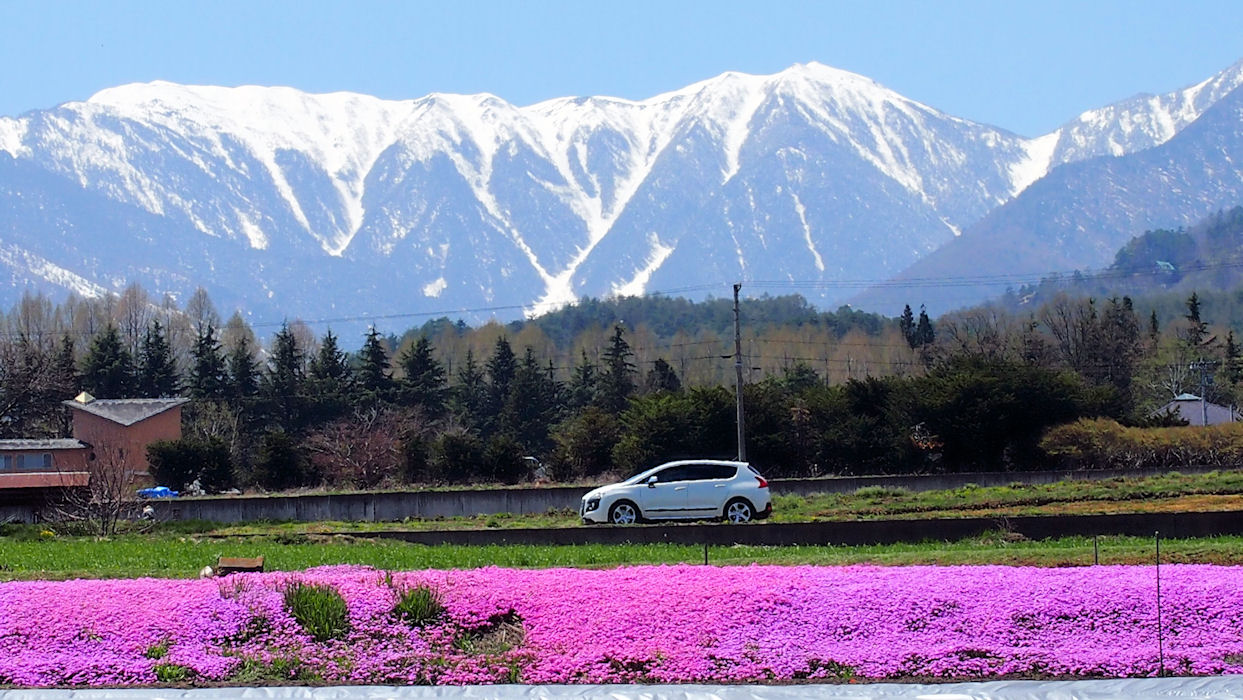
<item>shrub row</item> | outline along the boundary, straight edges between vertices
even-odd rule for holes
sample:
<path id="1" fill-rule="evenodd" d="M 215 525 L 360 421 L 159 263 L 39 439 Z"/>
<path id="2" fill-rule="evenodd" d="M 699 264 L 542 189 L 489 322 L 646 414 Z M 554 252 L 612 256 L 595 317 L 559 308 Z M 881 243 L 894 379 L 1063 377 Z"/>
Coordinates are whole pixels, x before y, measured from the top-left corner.
<path id="1" fill-rule="evenodd" d="M 1204 427 L 1167 427 L 1147 428 L 1127 427 L 1109 419 L 1081 419 L 1074 422 L 1049 429 L 1040 444 L 1041 448 L 1068 468 L 1105 468 L 1134 469 L 1156 467 L 1174 468 L 1192 466 L 1236 467 L 1243 462 L 1243 422 Z"/>

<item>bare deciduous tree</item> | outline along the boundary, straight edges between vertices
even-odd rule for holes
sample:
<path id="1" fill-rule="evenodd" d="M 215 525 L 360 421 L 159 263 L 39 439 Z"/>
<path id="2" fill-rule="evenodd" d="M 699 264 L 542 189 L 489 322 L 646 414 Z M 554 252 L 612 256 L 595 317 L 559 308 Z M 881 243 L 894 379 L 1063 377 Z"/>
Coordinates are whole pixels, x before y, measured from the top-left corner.
<path id="1" fill-rule="evenodd" d="M 359 488 L 370 488 L 397 481 L 400 475 L 402 439 L 411 422 L 396 410 L 373 408 L 357 410 L 353 416 L 329 423 L 311 434 L 306 443 L 313 461 L 329 484 Z"/>
<path id="2" fill-rule="evenodd" d="M 119 446 L 103 443 L 92 446 L 92 454 L 86 464 L 87 482 L 85 486 L 67 487 L 63 490 L 61 498 L 53 510 L 54 517 L 61 520 L 85 522 L 98 536 L 108 536 L 116 533 L 118 524 L 124 520 L 137 518 L 141 511 L 137 497 L 138 475 L 127 466 L 125 450 Z"/>

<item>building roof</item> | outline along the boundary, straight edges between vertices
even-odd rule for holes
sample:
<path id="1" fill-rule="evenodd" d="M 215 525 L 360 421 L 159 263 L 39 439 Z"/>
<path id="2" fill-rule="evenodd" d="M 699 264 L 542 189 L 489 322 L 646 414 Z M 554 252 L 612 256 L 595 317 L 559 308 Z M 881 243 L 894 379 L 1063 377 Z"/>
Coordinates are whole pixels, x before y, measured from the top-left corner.
<path id="1" fill-rule="evenodd" d="M 57 450 L 80 449 L 87 448 L 86 444 L 76 439 L 5 439 L 0 441 L 0 452 L 9 451 L 44 451 Z"/>
<path id="2" fill-rule="evenodd" d="M 80 395 L 77 399 L 61 402 L 65 405 L 112 421 L 127 427 L 189 402 L 189 399 L 180 398 L 172 399 L 95 399 L 87 395 Z"/>
<path id="3" fill-rule="evenodd" d="M 8 473 L 0 473 L 0 489 L 35 488 L 57 488 L 86 486 L 89 482 L 89 472 L 69 472 Z"/>
<path id="4" fill-rule="evenodd" d="M 1151 415 L 1172 411 L 1188 422 L 1192 426 L 1216 425 L 1238 421 L 1239 417 L 1237 410 L 1231 406 L 1224 406 L 1210 402 L 1201 403 L 1200 397 L 1189 394 L 1181 394 L 1170 402 L 1152 412 Z"/>

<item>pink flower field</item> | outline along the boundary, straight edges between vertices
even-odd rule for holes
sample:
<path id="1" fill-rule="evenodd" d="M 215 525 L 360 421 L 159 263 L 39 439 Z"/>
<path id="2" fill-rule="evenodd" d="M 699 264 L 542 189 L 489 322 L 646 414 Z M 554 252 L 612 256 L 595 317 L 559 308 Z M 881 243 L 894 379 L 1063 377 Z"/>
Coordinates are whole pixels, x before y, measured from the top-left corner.
<path id="1" fill-rule="evenodd" d="M 263 684 L 277 682 L 407 684 L 681 682 L 778 682 L 797 679 L 984 678 L 1004 676 L 1152 676 L 1159 672 L 1154 568 L 1117 566 L 1053 569 L 1006 567 L 718 567 L 679 565 L 596 570 L 555 569 L 386 572 L 363 567 L 331 567 L 291 573 L 241 574 L 213 580 L 90 580 L 0 583 L 0 686 L 98 686 L 215 683 Z M 1162 567 L 1162 629 L 1166 672 L 1181 674 L 1243 673 L 1243 568 L 1185 565 Z M 295 582 L 331 586 L 347 604 L 348 624 L 321 642 L 286 608 L 283 592 Z M 443 603 L 443 614 L 418 623 L 393 611 L 403 591 L 429 586 Z"/>

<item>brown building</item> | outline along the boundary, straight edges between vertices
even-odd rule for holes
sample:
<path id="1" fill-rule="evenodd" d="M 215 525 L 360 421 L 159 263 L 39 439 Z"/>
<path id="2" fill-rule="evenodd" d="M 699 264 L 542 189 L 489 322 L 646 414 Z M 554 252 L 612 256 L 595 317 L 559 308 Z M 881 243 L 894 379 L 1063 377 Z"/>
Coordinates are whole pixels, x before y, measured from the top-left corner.
<path id="1" fill-rule="evenodd" d="M 175 440 L 181 437 L 181 408 L 188 399 L 118 399 L 100 400 L 83 393 L 73 400 L 63 402 L 72 412 L 72 438 L 43 440 L 0 440 L 0 503 L 27 503 L 39 501 L 58 488 L 87 485 L 92 463 L 102 459 L 115 461 L 138 482 L 149 481 L 146 447 L 157 440 Z"/>
<path id="2" fill-rule="evenodd" d="M 147 446 L 155 441 L 181 439 L 181 408 L 189 399 L 95 399 L 84 392 L 73 400 L 62 402 L 72 410 L 72 436 L 91 447 L 95 458 L 102 458 L 106 452 L 123 462 L 127 470 L 137 476 L 147 475 L 149 467 L 146 451 Z"/>

